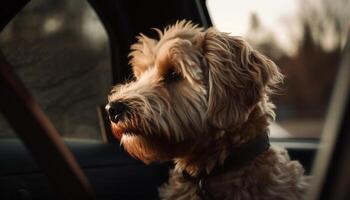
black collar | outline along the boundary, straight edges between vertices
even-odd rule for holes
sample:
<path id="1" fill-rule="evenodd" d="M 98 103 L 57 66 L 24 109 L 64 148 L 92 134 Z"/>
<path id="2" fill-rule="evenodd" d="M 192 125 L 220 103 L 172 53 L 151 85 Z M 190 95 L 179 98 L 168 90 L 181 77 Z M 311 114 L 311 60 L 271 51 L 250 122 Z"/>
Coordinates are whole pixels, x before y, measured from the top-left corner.
<path id="1" fill-rule="evenodd" d="M 242 144 L 238 147 L 232 147 L 229 155 L 225 160 L 223 165 L 217 165 L 208 175 L 204 172 L 200 173 L 198 176 L 194 177 L 190 175 L 185 171 L 183 171 L 183 177 L 188 180 L 198 183 L 198 194 L 204 199 L 213 199 L 210 194 L 206 192 L 204 183 L 206 178 L 211 176 L 215 176 L 226 172 L 233 169 L 237 169 L 241 167 L 248 162 L 252 160 L 270 148 L 270 144 L 268 136 L 268 132 L 264 133 L 253 140 L 247 143 Z"/>

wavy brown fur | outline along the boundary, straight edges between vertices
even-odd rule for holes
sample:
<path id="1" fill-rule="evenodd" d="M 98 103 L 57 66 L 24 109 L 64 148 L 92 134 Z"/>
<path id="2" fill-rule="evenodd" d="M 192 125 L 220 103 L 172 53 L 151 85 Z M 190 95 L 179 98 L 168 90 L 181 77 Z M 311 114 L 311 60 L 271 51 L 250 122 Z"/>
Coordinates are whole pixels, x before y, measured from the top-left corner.
<path id="1" fill-rule="evenodd" d="M 266 132 L 270 123 L 274 120 L 274 105 L 270 102 L 269 97 L 277 87 L 283 78 L 276 65 L 269 59 L 250 47 L 245 41 L 238 37 L 232 37 L 213 28 L 206 30 L 186 21 L 180 21 L 162 31 L 155 29 L 160 35 L 159 41 L 140 34 L 137 43 L 131 46 L 130 61 L 137 81 L 114 87 L 108 101 L 122 101 L 129 106 L 128 118 L 113 124 L 112 128 L 115 134 L 121 137 L 121 143 L 130 154 L 148 163 L 155 161 L 166 161 L 173 160 L 175 164 L 169 182 L 160 188 L 160 198 L 165 199 L 201 199 L 196 193 L 197 185 L 183 178 L 181 173 L 185 170 L 189 174 L 194 176 L 204 172 L 209 174 L 214 167 L 223 164 L 232 146 L 236 146 L 252 140 L 259 135 Z M 298 162 L 290 160 L 286 151 L 273 147 L 239 169 L 234 169 L 207 180 L 208 191 L 218 199 L 301 199 L 307 185 L 303 174 L 304 170 Z M 174 72 L 183 78 L 172 80 L 167 78 Z"/>

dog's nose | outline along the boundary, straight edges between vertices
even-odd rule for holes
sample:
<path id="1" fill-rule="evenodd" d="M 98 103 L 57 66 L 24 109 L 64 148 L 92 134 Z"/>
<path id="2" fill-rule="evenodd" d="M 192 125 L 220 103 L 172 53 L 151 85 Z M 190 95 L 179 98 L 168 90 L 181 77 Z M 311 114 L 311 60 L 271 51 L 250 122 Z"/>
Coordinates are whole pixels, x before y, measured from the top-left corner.
<path id="1" fill-rule="evenodd" d="M 126 104 L 122 102 L 111 102 L 107 104 L 105 108 L 110 117 L 111 121 L 115 122 L 115 123 L 122 119 L 122 118 L 126 112 L 128 108 L 127 104 Z"/>

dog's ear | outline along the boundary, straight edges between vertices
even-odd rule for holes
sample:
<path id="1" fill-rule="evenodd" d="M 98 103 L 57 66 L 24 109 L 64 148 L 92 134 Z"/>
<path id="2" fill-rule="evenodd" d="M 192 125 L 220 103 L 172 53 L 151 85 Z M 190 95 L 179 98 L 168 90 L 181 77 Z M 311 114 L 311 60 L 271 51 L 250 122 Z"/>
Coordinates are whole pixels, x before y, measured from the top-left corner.
<path id="1" fill-rule="evenodd" d="M 137 42 L 130 47 L 131 51 L 129 55 L 130 59 L 131 57 L 129 64 L 131 64 L 134 75 L 137 79 L 139 78 L 143 71 L 145 71 L 149 66 L 153 64 L 155 55 L 154 52 L 155 47 L 157 43 L 157 40 L 153 39 L 150 38 L 142 34 L 140 34 L 137 38 Z"/>
<path id="2" fill-rule="evenodd" d="M 272 61 L 253 49 L 244 41 L 237 37 L 233 37 L 218 31 L 213 28 L 209 28 L 206 33 L 203 45 L 204 56 L 208 64 L 208 99 L 207 120 L 213 126 L 219 129 L 231 129 L 241 125 L 247 118 L 251 109 L 260 101 L 267 96 L 278 83 L 282 81 L 283 76 L 279 71 L 277 67 Z"/>

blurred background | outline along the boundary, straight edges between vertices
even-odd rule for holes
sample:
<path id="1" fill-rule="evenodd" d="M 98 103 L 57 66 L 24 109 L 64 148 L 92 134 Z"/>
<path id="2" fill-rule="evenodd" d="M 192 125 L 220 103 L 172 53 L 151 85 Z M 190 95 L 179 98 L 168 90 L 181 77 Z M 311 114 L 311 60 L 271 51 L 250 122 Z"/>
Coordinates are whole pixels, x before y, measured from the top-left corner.
<path id="1" fill-rule="evenodd" d="M 349 25 L 350 13 L 350 1 L 344 0 L 245 0 L 207 0 L 207 6 L 214 26 L 222 31 L 243 37 L 253 46 L 274 60 L 286 76 L 285 82 L 279 95 L 274 96 L 273 100 L 277 106 L 277 124 L 273 125 L 272 137 L 287 137 L 318 138 L 321 133 L 326 113 L 336 76 L 338 66 L 344 46 Z M 111 75 L 109 43 L 106 32 L 96 14 L 85 0 L 36 0 L 28 3 L 25 7 L 3 31 L 0 35 L 0 46 L 5 56 L 48 115 L 56 127 L 63 136 L 70 138 L 77 138 L 100 139 L 100 129 L 95 105 L 102 105 L 106 103 L 106 98 L 112 82 Z M 0 114 L 0 138 L 8 138 L 15 137 L 14 133 Z"/>
<path id="2" fill-rule="evenodd" d="M 328 106 L 334 85 L 339 64 L 350 26 L 350 0 L 282 0 L 278 1 L 272 0 L 251 0 L 247 1 L 233 0 L 208 0 L 207 5 L 213 23 L 219 30 L 244 37 L 250 44 L 272 59 L 280 68 L 286 78 L 279 95 L 273 97 L 273 101 L 277 106 L 277 124 L 273 124 L 272 137 L 318 138 L 321 134 Z"/>

